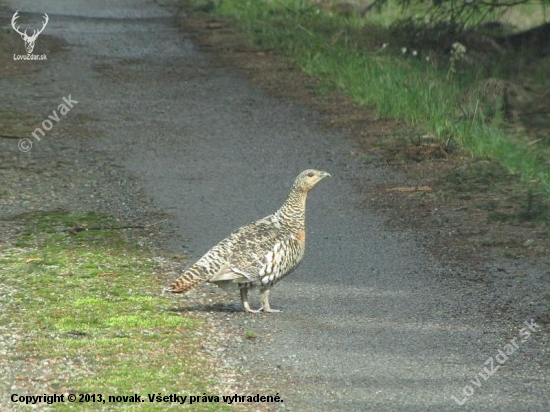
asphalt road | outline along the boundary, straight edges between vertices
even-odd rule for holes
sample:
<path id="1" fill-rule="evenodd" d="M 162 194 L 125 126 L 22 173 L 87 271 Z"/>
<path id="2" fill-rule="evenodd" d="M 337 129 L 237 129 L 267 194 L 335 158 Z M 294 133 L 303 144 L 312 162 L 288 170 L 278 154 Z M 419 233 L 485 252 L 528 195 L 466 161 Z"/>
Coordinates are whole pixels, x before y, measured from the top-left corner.
<path id="1" fill-rule="evenodd" d="M 282 204 L 296 175 L 307 167 L 325 170 L 334 176 L 321 182 L 308 197 L 306 258 L 296 272 L 273 289 L 271 305 L 284 310 L 283 314 L 257 315 L 253 320 L 259 343 L 232 349 L 231 354 L 247 373 L 275 380 L 281 375 L 281 407 L 297 411 L 343 410 L 348 411 L 550 411 L 548 370 L 540 368 L 548 352 L 535 332 L 526 340 L 495 374 L 477 382 L 475 376 L 487 366 L 483 363 L 518 334 L 529 316 L 519 312 L 516 317 L 485 313 L 483 287 L 452 277 L 452 269 L 426 253 L 408 232 L 386 230 L 383 218 L 362 206 L 372 184 L 389 179 L 403 180 L 388 169 L 360 164 L 349 156 L 355 145 L 347 135 L 322 128 L 317 114 L 270 97 L 247 82 L 245 74 L 217 63 L 216 57 L 199 51 L 178 28 L 171 9 L 148 0 L 107 2 L 95 0 L 9 0 L 8 5 L 23 12 L 48 13 L 50 21 L 44 34 L 65 39 L 70 49 L 57 60 L 51 60 L 33 84 L 20 84 L 20 98 L 38 100 L 46 115 L 69 93 L 88 118 L 87 127 L 97 131 L 83 150 L 108 152 L 120 167 L 120 173 L 132 175 L 158 208 L 169 214 L 174 234 L 165 241 L 167 249 L 197 257 L 235 228 L 273 212 Z M 247 327 L 252 316 L 228 311 L 226 320 Z M 39 36 L 34 53 L 41 53 Z"/>

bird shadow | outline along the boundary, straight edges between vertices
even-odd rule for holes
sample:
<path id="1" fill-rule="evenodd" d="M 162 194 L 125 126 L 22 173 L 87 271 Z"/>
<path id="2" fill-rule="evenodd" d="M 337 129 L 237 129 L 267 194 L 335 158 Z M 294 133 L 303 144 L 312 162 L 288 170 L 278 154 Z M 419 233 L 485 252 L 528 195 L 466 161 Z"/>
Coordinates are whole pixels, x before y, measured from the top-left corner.
<path id="1" fill-rule="evenodd" d="M 224 304 L 202 305 L 186 305 L 176 308 L 166 309 L 169 311 L 178 313 L 191 312 L 212 312 L 231 313 L 235 313 L 244 312 L 242 306 L 237 304 Z"/>

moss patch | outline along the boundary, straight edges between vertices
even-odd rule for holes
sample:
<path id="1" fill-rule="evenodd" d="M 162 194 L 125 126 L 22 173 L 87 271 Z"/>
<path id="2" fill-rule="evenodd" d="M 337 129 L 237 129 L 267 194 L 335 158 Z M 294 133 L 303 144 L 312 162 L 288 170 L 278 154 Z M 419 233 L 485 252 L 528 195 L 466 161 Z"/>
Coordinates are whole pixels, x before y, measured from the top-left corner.
<path id="1" fill-rule="evenodd" d="M 29 363 L 46 360 L 58 370 L 58 378 L 51 381 L 52 393 L 69 392 L 79 394 L 127 395 L 138 393 L 146 398 L 148 394 L 185 394 L 202 395 L 209 387 L 209 366 L 196 355 L 199 342 L 193 332 L 201 327 L 200 321 L 173 312 L 160 294 L 162 283 L 154 274 L 159 265 L 154 261 L 152 252 L 127 241 L 121 232 L 115 229 L 120 223 L 110 218 L 93 213 L 82 215 L 54 211 L 30 213 L 13 217 L 22 228 L 13 246 L 5 246 L 0 255 L 0 281 L 12 292 L 9 301 L 0 314 L 0 324 L 6 325 L 22 337 L 11 359 Z M 146 402 L 136 405 L 125 403 L 116 405 L 117 410 L 133 409 L 160 410 L 181 405 Z M 224 404 L 196 404 L 195 410 L 223 410 Z M 74 404 L 59 403 L 52 405 L 53 409 L 75 408 Z M 95 228 L 74 233 L 70 228 Z M 87 409 L 91 404 L 85 403 L 78 405 Z M 103 408 L 112 406 L 107 402 Z"/>

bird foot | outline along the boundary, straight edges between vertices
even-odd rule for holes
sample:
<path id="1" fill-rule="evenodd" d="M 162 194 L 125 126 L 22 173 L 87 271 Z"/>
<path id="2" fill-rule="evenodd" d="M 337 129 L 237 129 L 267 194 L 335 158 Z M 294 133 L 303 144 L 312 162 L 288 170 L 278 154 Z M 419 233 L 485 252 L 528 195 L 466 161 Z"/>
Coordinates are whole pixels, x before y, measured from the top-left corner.
<path id="1" fill-rule="evenodd" d="M 245 308 L 245 311 L 249 313 L 258 313 L 262 312 L 267 313 L 279 313 L 283 311 L 281 310 L 275 309 L 268 307 L 270 308 L 264 308 L 264 306 L 263 306 L 256 310 L 249 308 Z"/>

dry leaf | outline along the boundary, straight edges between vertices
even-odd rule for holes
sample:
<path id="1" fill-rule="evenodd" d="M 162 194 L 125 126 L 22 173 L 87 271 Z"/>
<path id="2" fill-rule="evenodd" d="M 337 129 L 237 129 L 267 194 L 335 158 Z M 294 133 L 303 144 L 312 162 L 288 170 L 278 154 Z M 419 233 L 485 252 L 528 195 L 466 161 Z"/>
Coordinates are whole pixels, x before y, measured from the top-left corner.
<path id="1" fill-rule="evenodd" d="M 120 272 L 104 272 L 98 275 L 98 276 L 102 277 L 103 276 L 116 276 L 120 275 Z"/>

